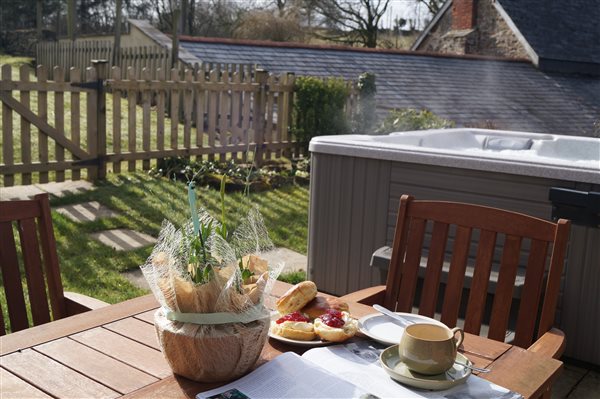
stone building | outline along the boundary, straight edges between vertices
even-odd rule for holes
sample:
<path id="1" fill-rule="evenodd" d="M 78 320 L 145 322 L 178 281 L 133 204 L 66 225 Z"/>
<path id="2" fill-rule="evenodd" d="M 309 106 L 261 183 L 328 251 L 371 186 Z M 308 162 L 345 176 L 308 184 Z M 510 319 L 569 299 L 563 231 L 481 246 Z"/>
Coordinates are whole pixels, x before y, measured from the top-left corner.
<path id="1" fill-rule="evenodd" d="M 600 2 L 596 0 L 574 0 L 566 2 L 555 0 L 529 0 L 525 2 L 516 0 L 447 0 L 440 10 L 413 44 L 411 50 L 434 53 L 457 54 L 473 54 L 489 56 L 527 59 L 541 70 L 546 71 L 600 75 Z"/>

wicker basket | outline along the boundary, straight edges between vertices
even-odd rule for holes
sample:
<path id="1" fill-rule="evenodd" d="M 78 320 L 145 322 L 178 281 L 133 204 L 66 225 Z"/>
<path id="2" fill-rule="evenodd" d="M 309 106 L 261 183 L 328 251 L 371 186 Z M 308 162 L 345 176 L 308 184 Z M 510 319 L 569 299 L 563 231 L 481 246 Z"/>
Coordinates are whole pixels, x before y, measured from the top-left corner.
<path id="1" fill-rule="evenodd" d="M 258 359 L 266 342 L 269 325 L 269 317 L 249 323 L 232 323 L 216 325 L 202 325 L 172 321 L 167 319 L 162 308 L 155 313 L 154 322 L 162 352 L 174 373 L 199 382 L 227 382 L 238 378 L 250 371 Z"/>

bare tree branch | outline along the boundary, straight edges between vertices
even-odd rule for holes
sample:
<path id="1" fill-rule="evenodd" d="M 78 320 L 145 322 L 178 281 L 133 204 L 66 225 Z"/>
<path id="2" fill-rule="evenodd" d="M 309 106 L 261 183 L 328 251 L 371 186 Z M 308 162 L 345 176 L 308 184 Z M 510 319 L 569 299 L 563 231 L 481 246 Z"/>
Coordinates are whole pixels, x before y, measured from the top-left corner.
<path id="1" fill-rule="evenodd" d="M 318 13 L 323 16 L 327 25 L 332 31 L 322 36 L 334 41 L 341 41 L 356 43 L 360 43 L 366 47 L 376 47 L 379 28 L 379 24 L 388 7 L 390 0 L 317 0 L 315 6 Z"/>

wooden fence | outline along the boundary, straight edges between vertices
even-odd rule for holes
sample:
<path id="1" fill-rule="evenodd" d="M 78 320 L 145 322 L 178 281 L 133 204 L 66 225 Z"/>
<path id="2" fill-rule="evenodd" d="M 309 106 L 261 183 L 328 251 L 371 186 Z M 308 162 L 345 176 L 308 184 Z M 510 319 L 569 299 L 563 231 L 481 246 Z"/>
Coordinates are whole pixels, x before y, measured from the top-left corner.
<path id="1" fill-rule="evenodd" d="M 67 69 L 60 67 L 52 68 L 53 81 L 49 79 L 49 69 L 40 65 L 33 75 L 31 67 L 24 65 L 16 73 L 19 77 L 15 80 L 11 65 L 2 65 L 0 90 L 2 128 L 0 170 L 4 186 L 37 182 L 76 180 L 86 177 L 90 180 L 103 179 L 109 169 L 118 174 L 124 169 L 133 171 L 140 167 L 147 170 L 156 165 L 161 158 L 178 157 L 224 161 L 229 159 L 260 164 L 266 159 L 301 155 L 302 148 L 292 137 L 290 129 L 293 101 L 294 73 L 275 75 L 248 65 L 208 65 L 198 65 L 185 71 L 143 68 L 138 75 L 134 67 L 109 69 L 107 62 L 98 62 L 92 67 Z M 347 104 L 347 114 L 350 118 L 356 109 L 357 95 L 353 83 L 348 82 L 352 89 Z"/>
<path id="2" fill-rule="evenodd" d="M 75 67 L 82 71 L 91 65 L 91 60 L 105 60 L 109 62 L 109 67 L 118 66 L 123 70 L 133 69 L 136 77 L 140 77 L 143 68 L 150 70 L 152 79 L 158 79 L 155 74 L 158 69 L 164 70 L 171 69 L 171 50 L 158 46 L 147 46 L 121 47 L 115 63 L 113 66 L 113 45 L 111 41 L 88 40 L 76 42 L 41 42 L 36 45 L 36 64 L 59 66 L 65 68 L 65 78 L 70 80 L 70 67 Z M 53 70 L 48 69 L 48 78 L 53 80 Z M 183 69 L 184 65 L 179 62 L 178 68 Z"/>
<path id="3" fill-rule="evenodd" d="M 48 69 L 43 66 L 37 68 L 37 82 L 29 66 L 21 66 L 18 80 L 13 80 L 11 65 L 3 65 L 0 95 L 2 106 L 2 156 L 0 172 L 4 177 L 4 186 L 32 183 L 32 173 L 39 173 L 39 183 L 65 180 L 65 172 L 74 180 L 82 178 L 81 169 L 85 170 L 90 181 L 105 177 L 108 168 L 118 173 L 125 167 L 132 172 L 141 160 L 142 169 L 149 169 L 159 158 L 176 156 L 223 160 L 231 158 L 243 161 L 251 160 L 259 163 L 268 158 L 284 155 L 299 155 L 299 147 L 292 139 L 288 128 L 293 98 L 294 74 L 271 75 L 267 72 L 242 66 L 232 73 L 228 71 L 207 70 L 201 67 L 181 73 L 176 68 L 169 71 L 142 69 L 142 79 L 136 78 L 133 67 L 123 70 L 115 66 L 109 71 L 106 64 L 101 63 L 84 71 L 75 67 L 70 69 L 71 81 L 65 80 L 66 70 L 60 67 L 53 68 L 54 81 L 48 80 Z M 181 115 L 170 119 L 168 115 Z"/>

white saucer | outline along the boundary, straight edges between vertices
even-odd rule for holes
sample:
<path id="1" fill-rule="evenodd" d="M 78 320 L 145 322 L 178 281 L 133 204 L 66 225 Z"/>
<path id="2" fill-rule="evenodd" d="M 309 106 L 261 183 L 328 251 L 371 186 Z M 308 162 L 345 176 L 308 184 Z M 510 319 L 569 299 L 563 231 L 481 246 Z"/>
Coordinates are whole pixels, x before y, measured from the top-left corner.
<path id="1" fill-rule="evenodd" d="M 391 318 L 380 313 L 375 313 L 362 317 L 359 321 L 359 331 L 371 338 L 385 345 L 395 345 L 399 343 L 404 331 L 404 327 L 400 322 L 396 321 Z M 415 323 L 426 323 L 444 325 L 444 324 L 434 319 L 416 314 L 396 312 L 399 315 L 405 318 L 410 322 Z"/>
<path id="2" fill-rule="evenodd" d="M 431 390 L 444 390 L 465 382 L 472 372 L 469 368 L 456 364 L 445 373 L 437 375 L 429 376 L 410 371 L 404 363 L 400 361 L 398 353 L 398 345 L 394 345 L 384 350 L 380 356 L 380 362 L 384 370 L 389 374 L 391 378 L 401 383 L 417 388 Z M 456 360 L 469 365 L 473 364 L 463 355 L 457 352 Z"/>

